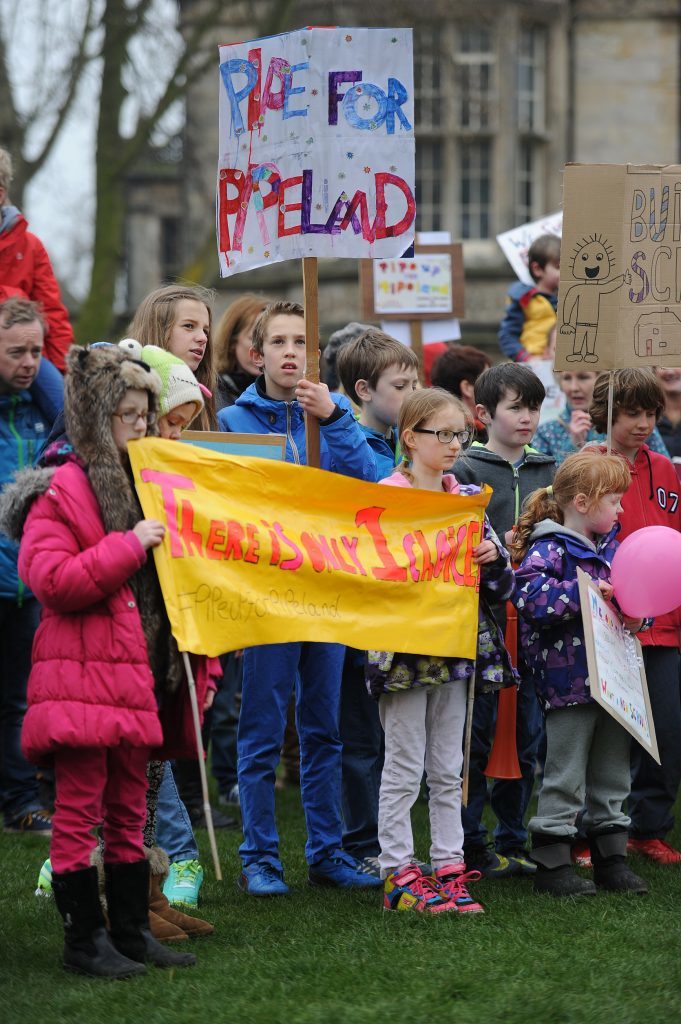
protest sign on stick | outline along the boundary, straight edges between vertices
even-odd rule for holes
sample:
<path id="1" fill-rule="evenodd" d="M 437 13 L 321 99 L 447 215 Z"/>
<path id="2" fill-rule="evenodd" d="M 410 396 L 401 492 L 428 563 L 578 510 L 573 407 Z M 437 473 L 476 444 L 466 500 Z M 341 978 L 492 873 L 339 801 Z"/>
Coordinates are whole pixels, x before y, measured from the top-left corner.
<path id="1" fill-rule="evenodd" d="M 412 31 L 408 29 L 308 28 L 271 37 L 220 47 L 218 195 L 218 250 L 222 276 L 287 259 L 311 256 L 365 258 L 400 256 L 414 241 L 415 191 Z"/>
<path id="2" fill-rule="evenodd" d="M 564 174 L 564 207 L 560 283 L 557 316 L 556 370 L 580 368 L 599 371 L 630 367 L 681 364 L 681 165 L 567 165 Z"/>
<path id="3" fill-rule="evenodd" d="M 285 34 L 220 47 L 219 138 L 217 197 L 217 236 L 221 276 L 293 258 L 342 257 L 358 259 L 399 256 L 414 242 L 415 164 L 412 29 L 307 28 Z M 316 263 L 304 267 L 308 380 L 319 381 Z M 319 466 L 319 421 L 306 417 L 308 464 Z"/>
<path id="4" fill-rule="evenodd" d="M 591 696 L 636 739 L 659 765 L 660 761 L 640 643 L 626 631 L 618 614 L 603 598 L 597 586 L 583 570 L 577 569 L 584 629 Z"/>
<path id="5" fill-rule="evenodd" d="M 360 286 L 363 318 L 373 320 L 407 322 L 409 329 L 409 343 L 421 360 L 423 345 L 423 322 L 442 320 L 448 323 L 464 316 L 464 285 L 463 248 L 461 243 L 421 244 L 416 242 L 413 256 L 390 259 L 364 260 L 360 261 Z"/>

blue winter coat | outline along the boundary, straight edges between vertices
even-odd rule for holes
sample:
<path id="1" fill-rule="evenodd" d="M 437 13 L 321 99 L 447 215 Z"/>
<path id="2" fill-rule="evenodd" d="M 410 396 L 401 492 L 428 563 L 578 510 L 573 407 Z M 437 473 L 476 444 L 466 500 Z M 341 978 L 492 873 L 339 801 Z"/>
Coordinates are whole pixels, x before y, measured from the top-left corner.
<path id="1" fill-rule="evenodd" d="M 13 393 L 0 395 L 0 489 L 12 480 L 17 470 L 32 465 L 42 448 L 49 432 L 49 423 L 26 390 Z M 17 569 L 18 545 L 0 532 L 0 598 L 19 602 L 30 593 L 18 576 Z"/>
<path id="2" fill-rule="evenodd" d="M 231 407 L 223 408 L 218 414 L 219 428 L 224 431 L 265 434 L 270 433 L 286 435 L 286 461 L 306 465 L 305 419 L 298 401 L 286 402 L 269 398 L 264 391 L 264 379 L 260 378 L 249 386 Z M 326 420 L 320 421 L 320 465 L 322 469 L 373 482 L 377 479 L 376 461 L 364 435 L 353 414 L 349 400 L 343 395 L 331 393 L 337 411 Z"/>
<path id="3" fill-rule="evenodd" d="M 610 581 L 611 564 L 617 545 L 615 538 L 619 528 L 619 523 L 595 544 L 579 534 L 551 520 L 544 520 L 536 526 L 531 538 L 531 546 L 516 573 L 516 589 L 512 598 L 519 612 L 521 657 L 533 678 L 536 690 L 545 711 L 594 702 L 590 694 L 582 617 L 577 578 L 578 566 L 593 579 Z"/>
<path id="4" fill-rule="evenodd" d="M 393 474 L 395 470 L 397 442 L 394 429 L 389 440 L 386 436 L 369 427 L 359 424 L 361 430 L 366 438 L 375 458 L 377 469 L 377 480 L 379 481 Z"/>

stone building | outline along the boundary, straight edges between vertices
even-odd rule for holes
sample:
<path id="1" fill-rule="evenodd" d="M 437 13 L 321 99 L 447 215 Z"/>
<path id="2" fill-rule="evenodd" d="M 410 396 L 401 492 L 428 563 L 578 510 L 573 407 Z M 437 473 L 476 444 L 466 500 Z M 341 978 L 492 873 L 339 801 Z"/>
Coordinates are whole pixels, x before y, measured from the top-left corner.
<path id="1" fill-rule="evenodd" d="M 512 273 L 495 240 L 496 234 L 561 207 L 561 170 L 565 162 L 681 163 L 681 115 L 679 97 L 681 74 L 681 1 L 672 0 L 479 0 L 475 4 L 458 0 L 328 0 L 322 6 L 303 0 L 227 4 L 224 24 L 215 32 L 215 43 L 257 37 L 258 22 L 277 2 L 286 15 L 278 30 L 316 23 L 347 25 L 406 25 L 414 27 L 417 197 L 417 230 L 446 230 L 463 243 L 466 280 L 466 317 L 462 324 L 464 340 L 496 350 L 495 334 Z M 301 267 L 296 260 L 218 280 L 214 224 L 218 78 L 217 66 L 188 95 L 181 150 L 152 155 L 129 180 L 128 233 L 128 305 L 132 308 L 149 287 L 179 272 L 218 288 L 218 312 L 243 289 L 301 298 Z M 341 324 L 360 317 L 357 265 L 351 260 L 319 261 L 321 337 Z M 201 1 L 183 2 L 183 16 L 191 18 Z"/>

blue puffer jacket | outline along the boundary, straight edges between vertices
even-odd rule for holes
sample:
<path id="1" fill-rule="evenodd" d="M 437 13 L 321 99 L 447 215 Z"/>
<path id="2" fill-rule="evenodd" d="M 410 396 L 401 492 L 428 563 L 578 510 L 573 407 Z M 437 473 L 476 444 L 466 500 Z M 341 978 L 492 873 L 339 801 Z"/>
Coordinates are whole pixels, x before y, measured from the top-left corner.
<path id="1" fill-rule="evenodd" d="M 551 520 L 544 520 L 537 525 L 531 537 L 531 545 L 516 574 L 516 590 L 512 598 L 519 612 L 521 657 L 532 675 L 538 695 L 545 711 L 594 702 L 590 694 L 582 617 L 577 578 L 578 566 L 593 579 L 610 581 L 611 564 L 617 545 L 615 538 L 619 528 L 619 523 L 595 545 L 583 536 Z"/>
<path id="2" fill-rule="evenodd" d="M 297 401 L 286 402 L 269 398 L 264 391 L 264 378 L 259 379 L 248 387 L 232 406 L 221 410 L 218 415 L 219 428 L 224 431 L 265 434 L 274 433 L 286 435 L 286 461 L 306 465 L 305 422 L 303 412 Z M 350 403 L 346 397 L 335 393 L 330 394 L 337 408 L 333 415 L 320 423 L 320 468 L 345 475 L 373 482 L 377 479 L 376 461 L 362 430 L 354 417 Z"/>
<path id="3" fill-rule="evenodd" d="M 392 429 L 390 439 L 369 427 L 359 424 L 361 430 L 366 438 L 376 460 L 377 472 L 377 480 L 379 481 L 393 474 L 395 470 L 397 442 L 396 431 Z"/>
<path id="4" fill-rule="evenodd" d="M 12 479 L 17 470 L 31 465 L 40 453 L 49 432 L 49 423 L 26 390 L 14 393 L 0 395 L 0 490 Z M 0 533 L 0 598 L 21 602 L 30 592 L 19 579 L 17 569 L 18 545 Z"/>

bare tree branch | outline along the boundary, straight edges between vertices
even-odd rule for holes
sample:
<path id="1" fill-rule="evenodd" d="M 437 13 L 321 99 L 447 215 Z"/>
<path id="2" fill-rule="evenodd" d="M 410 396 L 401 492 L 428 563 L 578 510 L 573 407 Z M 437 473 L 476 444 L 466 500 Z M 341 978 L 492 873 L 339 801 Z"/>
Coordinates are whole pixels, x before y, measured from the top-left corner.
<path id="1" fill-rule="evenodd" d="M 93 60 L 95 55 L 88 55 L 87 50 L 90 35 L 96 24 L 93 17 L 95 0 L 88 0 L 88 4 L 83 29 L 66 80 L 64 98 L 59 107 L 53 126 L 41 148 L 35 157 L 23 161 L 25 182 L 37 173 L 46 161 L 63 128 L 65 122 L 71 111 L 85 66 Z M 27 120 L 32 123 L 39 116 L 40 108 L 36 107 L 28 116 Z"/>

